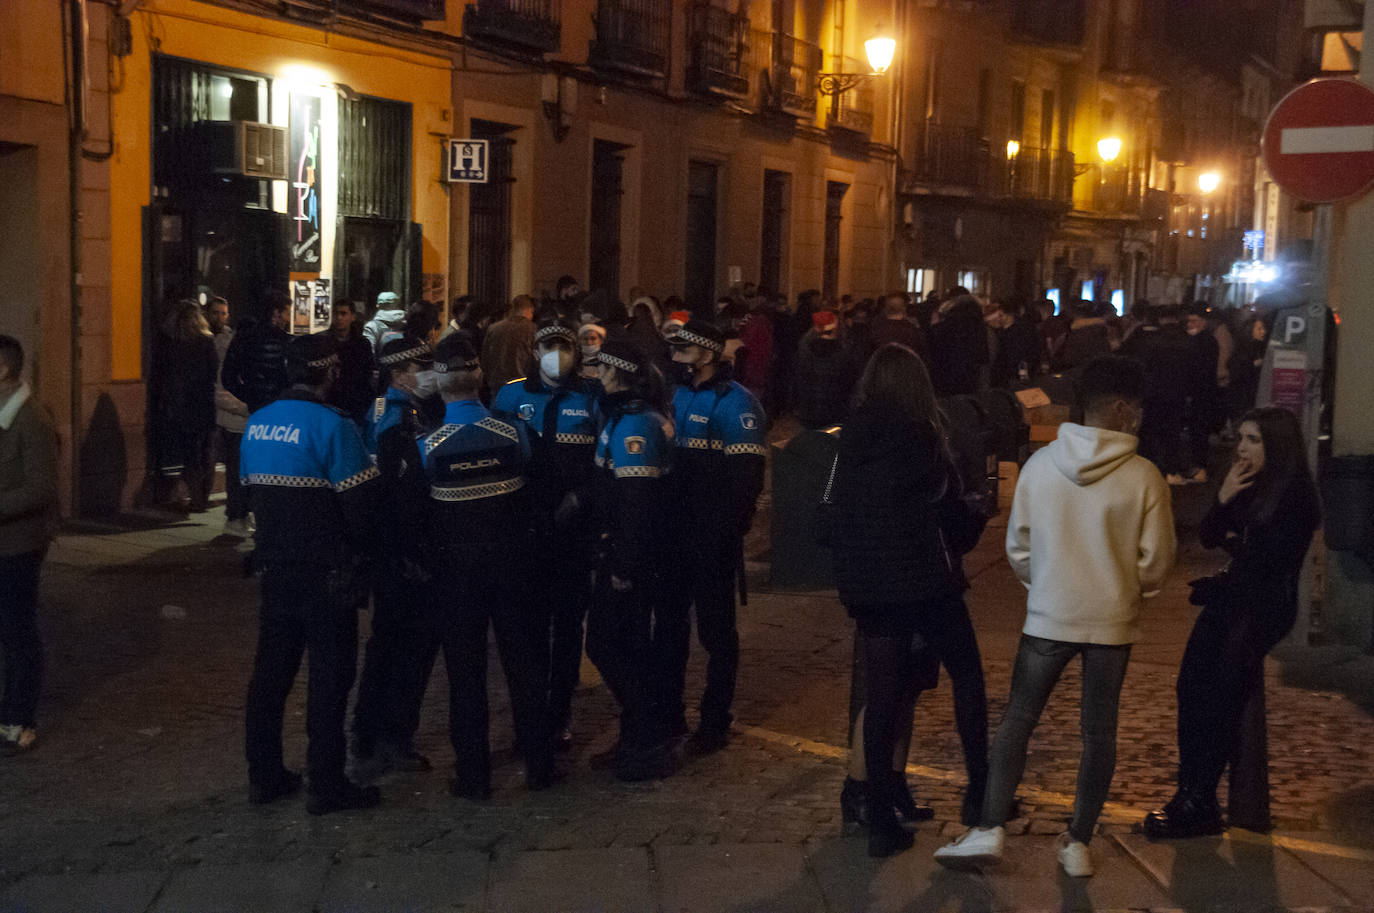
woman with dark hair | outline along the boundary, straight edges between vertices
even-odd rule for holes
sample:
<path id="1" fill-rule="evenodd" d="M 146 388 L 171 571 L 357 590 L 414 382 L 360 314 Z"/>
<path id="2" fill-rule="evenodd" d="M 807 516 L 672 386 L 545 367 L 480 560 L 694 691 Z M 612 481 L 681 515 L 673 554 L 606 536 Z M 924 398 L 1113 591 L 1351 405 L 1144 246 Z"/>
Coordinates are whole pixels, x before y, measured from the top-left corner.
<path id="1" fill-rule="evenodd" d="M 1185 651 L 1177 683 L 1179 764 L 1177 793 L 1164 807 L 1147 815 L 1143 829 L 1152 840 L 1218 834 L 1224 826 L 1215 794 L 1224 768 L 1236 757 L 1242 711 L 1255 689 L 1263 689 L 1263 662 L 1267 653 L 1288 633 L 1296 620 L 1299 576 L 1311 539 L 1320 521 L 1319 497 L 1310 472 L 1302 432 L 1295 414 L 1280 407 L 1254 409 L 1242 416 L 1235 459 L 1199 532 L 1204 547 L 1225 549 L 1231 561 L 1222 573 L 1193 582 L 1192 602 L 1203 607 Z M 1267 829 L 1267 822 L 1247 822 Z"/>
<path id="2" fill-rule="evenodd" d="M 832 491 L 833 519 L 831 534 L 840 599 L 856 622 L 867 680 L 863 728 L 870 855 L 885 856 L 912 846 L 912 836 L 899 825 L 894 809 L 903 808 L 908 819 L 918 817 L 903 772 L 893 770 L 894 746 L 903 731 L 920 682 L 920 656 L 911 649 L 916 633 L 947 668 L 954 686 L 955 714 L 970 782 L 964 808 L 974 814 L 981 808 L 987 773 L 987 709 L 981 660 L 976 638 L 964 600 L 958 553 L 951 551 L 941 521 L 941 502 L 960 485 L 946 446 L 944 424 L 926 368 L 912 349 L 887 343 L 870 357 L 858 386 L 850 422 L 841 435 Z"/>
<path id="3" fill-rule="evenodd" d="M 156 438 L 160 446 L 159 469 L 180 464 L 182 481 L 187 489 L 187 500 L 178 504 L 193 512 L 206 511 L 212 481 L 208 442 L 215 423 L 214 392 L 219 363 L 211 331 L 199 304 L 191 300 L 180 300 L 169 311 L 157 342 L 149 380 L 149 398 Z"/>

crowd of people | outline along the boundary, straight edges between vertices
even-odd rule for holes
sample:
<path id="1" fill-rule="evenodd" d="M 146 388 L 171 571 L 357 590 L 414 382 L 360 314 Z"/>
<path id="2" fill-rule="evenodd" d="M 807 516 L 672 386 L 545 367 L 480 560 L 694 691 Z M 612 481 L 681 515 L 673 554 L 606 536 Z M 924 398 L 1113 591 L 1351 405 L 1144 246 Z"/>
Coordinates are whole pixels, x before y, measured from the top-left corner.
<path id="1" fill-rule="evenodd" d="M 370 319 L 357 304 L 337 302 L 328 331 L 292 337 L 288 296 L 272 298 L 265 321 L 231 327 L 229 301 L 180 302 L 167 311 L 148 390 L 160 456 L 182 466 L 189 510 L 205 507 L 214 452 L 227 465 L 226 533 L 248 538 L 261 587 L 260 628 L 244 723 L 250 801 L 269 804 L 304 788 L 311 814 L 376 805 L 382 772 L 432 768 L 413 742 L 431 669 L 441 654 L 447 670 L 454 795 L 480 801 L 491 794 L 486 638 L 494 630 L 528 788 L 546 789 L 562 776 L 583 647 L 620 707 L 619 741 L 592 761 L 628 781 L 671 777 L 684 751 L 705 756 L 728 745 L 740 655 L 735 606 L 745 594 L 743 546 L 763 484 L 769 416 L 793 413 L 806 428 L 844 424 L 821 515 L 843 605 L 856 622 L 848 773 L 840 799 L 845 829 L 867 828 L 870 853 L 887 856 L 913 845 L 906 823 L 930 818 L 905 781 L 916 699 L 947 668 L 968 778 L 962 816 L 970 831 L 935 856 L 950 867 L 984 866 L 999 858 L 1033 728 L 1067 663 L 1082 657 L 1084 750 L 1074 814 L 1058 856 L 1069 875 L 1091 875 L 1089 844 L 1114 772 L 1118 703 L 1143 599 L 1158 591 L 1175 557 L 1170 485 L 1204 480 L 1209 435 L 1234 431 L 1238 448 L 1202 530 L 1203 544 L 1232 554 L 1228 572 L 1195 583 L 1202 610 L 1179 675 L 1179 793 L 1144 823 L 1152 838 L 1217 833 L 1223 825 L 1215 788 L 1238 751 L 1240 707 L 1262 682 L 1262 658 L 1293 625 L 1299 567 L 1320 515 L 1297 420 L 1283 409 L 1249 409 L 1265 323 L 1180 308 L 1135 308 L 1125 320 L 1104 318 L 1083 301 L 1071 316 L 980 300 L 958 288 L 941 298 L 824 302 L 812 291 L 789 303 L 746 285 L 702 316 L 636 291 L 628 308 L 565 277 L 544 300 L 519 295 L 498 320 L 469 298 L 455 299 L 446 325 L 438 306 L 381 293 Z M 1007 711 L 991 743 L 981 654 L 967 608 L 961 562 L 985 524 L 959 463 L 940 398 L 1032 383 L 1045 371 L 1074 375 L 1080 416 L 1025 464 L 1013 499 L 1005 551 L 1029 598 Z M 24 472 L 25 500 L 0 478 L 0 575 L 19 593 L 34 590 L 56 498 L 38 503 L 43 474 Z M 11 659 L 35 655 L 32 598 L 4 630 L 7 674 L 0 737 L 32 748 L 39 669 Z M 0 449 L 43 432 L 19 378 L 23 350 L 0 336 Z M 283 710 L 304 655 L 309 654 L 307 780 L 283 764 Z M 688 726 L 686 675 L 693 624 L 707 664 L 694 727 Z M 359 677 L 358 609 L 373 610 Z"/>

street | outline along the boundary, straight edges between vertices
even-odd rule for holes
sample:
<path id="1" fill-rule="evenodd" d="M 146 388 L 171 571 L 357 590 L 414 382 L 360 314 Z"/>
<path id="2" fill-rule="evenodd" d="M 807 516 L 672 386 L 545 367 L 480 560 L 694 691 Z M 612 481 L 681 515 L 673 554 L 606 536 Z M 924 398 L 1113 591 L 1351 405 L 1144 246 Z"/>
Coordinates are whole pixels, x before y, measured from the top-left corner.
<path id="1" fill-rule="evenodd" d="M 527 794 L 514 757 L 504 685 L 492 661 L 495 798 L 483 805 L 452 799 L 445 788 L 451 765 L 442 670 L 431 680 L 418 743 L 437 768 L 428 774 L 394 774 L 383 781 L 384 805 L 375 811 L 310 818 L 298 798 L 263 809 L 248 805 L 242 751 L 242 706 L 255 638 L 256 596 L 216 510 L 188 521 L 144 528 L 86 527 L 57 541 L 45 572 L 42 615 L 48 662 L 37 752 L 4 761 L 5 826 L 0 833 L 0 910 L 605 910 L 1374 909 L 1374 752 L 1369 735 L 1374 689 L 1370 662 L 1333 647 L 1268 665 L 1271 774 L 1276 832 L 1271 839 L 1246 832 L 1170 845 L 1149 845 L 1138 832 L 1142 814 L 1170 796 L 1175 755 L 1173 683 L 1193 615 L 1185 583 L 1216 565 L 1188 536 L 1167 590 L 1147 606 L 1143 641 L 1135 648 L 1122 700 L 1119 759 L 1091 880 L 1069 880 L 1055 867 L 1052 842 L 1065 827 L 1078 763 L 1077 666 L 1072 665 L 1036 733 L 1021 795 L 1025 817 L 1012 823 L 1006 864 L 982 877 L 945 872 L 929 853 L 956 833 L 963 774 L 947 679 L 919 701 L 910 771 L 917 797 L 936 807 L 936 821 L 919 827 L 915 849 L 883 862 L 868 859 L 863 839 L 838 835 L 852 628 L 833 594 L 770 591 L 766 564 L 751 564 L 751 603 L 741 610 L 742 663 L 735 738 L 723 753 L 689 762 L 670 781 L 624 785 L 585 762 L 615 739 L 614 704 L 586 662 L 574 709 L 574 765 L 569 779 L 545 793 Z M 995 726 L 1001 715 L 1025 600 L 1000 550 L 1005 510 L 966 560 Z M 287 763 L 300 764 L 304 756 L 303 678 L 287 706 Z M 1196 486 L 1176 490 L 1180 523 L 1194 522 L 1209 494 Z M 701 657 L 693 655 L 688 697 L 700 688 Z"/>

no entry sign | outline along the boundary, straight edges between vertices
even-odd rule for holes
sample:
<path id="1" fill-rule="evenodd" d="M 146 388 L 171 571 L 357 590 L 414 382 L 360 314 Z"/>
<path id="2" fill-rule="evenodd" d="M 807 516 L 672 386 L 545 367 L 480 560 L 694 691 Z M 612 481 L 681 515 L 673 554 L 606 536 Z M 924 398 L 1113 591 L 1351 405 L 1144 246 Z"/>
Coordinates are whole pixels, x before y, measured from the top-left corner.
<path id="1" fill-rule="evenodd" d="M 1374 182 L 1374 91 L 1355 79 L 1331 78 L 1314 80 L 1292 90 L 1271 112 L 1262 137 L 1263 157 L 1271 175 L 1281 188 L 1302 200 L 1315 203 L 1331 203 L 1363 194 Z"/>

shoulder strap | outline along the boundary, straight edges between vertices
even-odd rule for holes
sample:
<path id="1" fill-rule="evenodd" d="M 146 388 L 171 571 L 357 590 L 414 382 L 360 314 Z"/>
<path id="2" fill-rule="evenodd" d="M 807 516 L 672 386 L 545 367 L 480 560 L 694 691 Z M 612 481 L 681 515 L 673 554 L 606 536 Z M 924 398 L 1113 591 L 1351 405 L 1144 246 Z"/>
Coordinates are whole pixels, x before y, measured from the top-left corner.
<path id="1" fill-rule="evenodd" d="M 832 492 L 838 461 L 839 454 L 837 452 L 832 462 L 827 483 L 824 492 L 822 499 L 822 503 L 827 504 L 832 504 Z"/>

